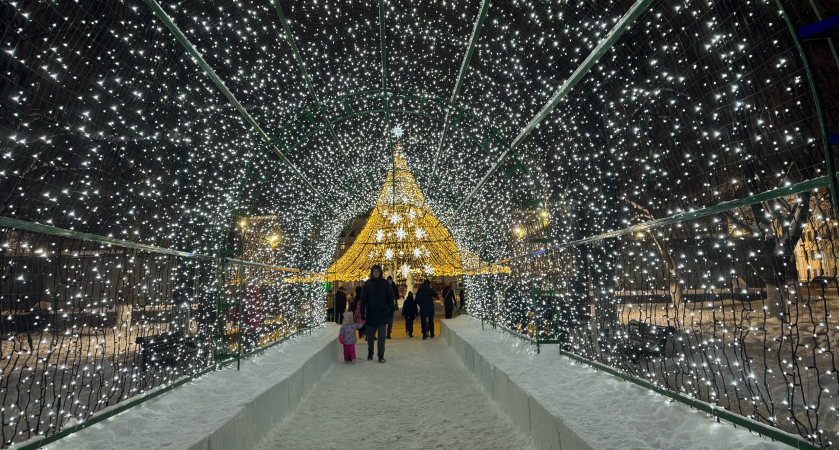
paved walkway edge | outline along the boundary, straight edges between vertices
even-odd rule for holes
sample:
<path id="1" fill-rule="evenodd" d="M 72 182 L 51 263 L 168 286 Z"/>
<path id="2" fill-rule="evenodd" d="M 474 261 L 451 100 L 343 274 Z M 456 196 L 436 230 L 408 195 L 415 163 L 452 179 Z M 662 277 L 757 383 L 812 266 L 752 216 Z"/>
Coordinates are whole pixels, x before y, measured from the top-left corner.
<path id="1" fill-rule="evenodd" d="M 283 419 L 292 412 L 317 381 L 322 380 L 337 359 L 342 357 L 341 346 L 331 331 L 330 339 L 304 362 L 290 361 L 291 364 L 301 364 L 292 374 L 268 387 L 265 391 L 248 402 L 214 432 L 189 448 L 189 450 L 223 450 L 252 448 Z"/>
<path id="2" fill-rule="evenodd" d="M 594 450 L 575 431 L 565 425 L 562 419 L 551 414 L 540 402 L 519 386 L 502 370 L 477 351 L 471 343 L 460 335 L 444 321 L 440 321 L 441 335 L 468 369 L 480 383 L 485 391 L 522 433 L 530 437 L 534 446 L 541 450 Z M 522 364 L 528 364 L 523 359 Z"/>

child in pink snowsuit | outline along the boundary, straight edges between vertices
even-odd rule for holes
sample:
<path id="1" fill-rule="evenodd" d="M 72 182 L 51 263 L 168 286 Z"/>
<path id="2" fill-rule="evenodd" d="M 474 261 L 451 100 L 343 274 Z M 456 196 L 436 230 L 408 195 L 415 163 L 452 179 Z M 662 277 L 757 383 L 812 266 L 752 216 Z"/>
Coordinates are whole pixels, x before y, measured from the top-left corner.
<path id="1" fill-rule="evenodd" d="M 364 325 L 364 321 L 359 320 L 359 323 L 354 323 L 354 313 L 349 311 L 344 313 L 344 324 L 341 326 L 339 339 L 343 345 L 345 363 L 355 363 L 356 358 L 355 345 L 357 341 L 355 331 L 363 327 Z"/>

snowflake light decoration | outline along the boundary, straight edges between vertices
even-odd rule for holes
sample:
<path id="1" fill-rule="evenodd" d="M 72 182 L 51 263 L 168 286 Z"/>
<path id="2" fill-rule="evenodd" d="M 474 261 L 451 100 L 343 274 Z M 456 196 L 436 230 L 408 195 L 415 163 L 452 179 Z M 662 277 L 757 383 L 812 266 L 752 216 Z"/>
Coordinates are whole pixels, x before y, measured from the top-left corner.
<path id="1" fill-rule="evenodd" d="M 402 273 L 403 277 L 407 277 L 408 275 L 412 270 L 411 266 L 410 266 L 406 263 L 405 263 L 401 266 L 400 271 Z"/>

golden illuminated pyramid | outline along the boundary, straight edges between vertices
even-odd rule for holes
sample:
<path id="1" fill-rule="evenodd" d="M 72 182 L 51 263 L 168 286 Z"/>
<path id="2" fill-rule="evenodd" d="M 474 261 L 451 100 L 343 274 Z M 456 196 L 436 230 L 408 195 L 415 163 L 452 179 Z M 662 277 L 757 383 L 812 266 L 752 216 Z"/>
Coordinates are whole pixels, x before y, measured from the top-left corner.
<path id="1" fill-rule="evenodd" d="M 462 259 L 468 264 L 478 258 L 465 252 L 461 254 L 449 232 L 431 212 L 403 157 L 398 142 L 394 157 L 394 168 L 389 172 L 376 205 L 364 227 L 349 249 L 327 270 L 327 281 L 350 281 L 367 279 L 372 265 L 380 264 L 386 272 L 392 270 L 397 280 L 408 278 L 410 273 L 415 278 L 434 276 L 455 276 L 463 274 Z"/>

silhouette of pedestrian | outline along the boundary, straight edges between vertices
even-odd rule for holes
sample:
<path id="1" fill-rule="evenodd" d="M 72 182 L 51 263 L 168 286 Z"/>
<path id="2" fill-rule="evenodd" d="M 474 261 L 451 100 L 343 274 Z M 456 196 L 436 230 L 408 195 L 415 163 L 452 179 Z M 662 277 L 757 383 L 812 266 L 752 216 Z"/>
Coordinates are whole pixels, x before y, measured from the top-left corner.
<path id="1" fill-rule="evenodd" d="M 368 360 L 373 360 L 374 340 L 377 340 L 377 355 L 380 363 L 385 363 L 384 355 L 385 347 L 385 333 L 388 321 L 393 316 L 394 302 L 393 290 L 387 281 L 381 277 L 382 273 L 381 266 L 377 265 L 372 266 L 370 277 L 365 283 L 362 289 L 360 305 L 361 320 L 365 321 L 367 326 Z"/>

